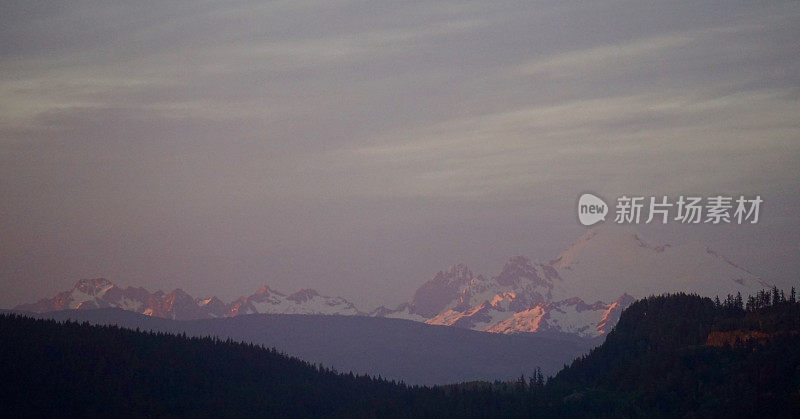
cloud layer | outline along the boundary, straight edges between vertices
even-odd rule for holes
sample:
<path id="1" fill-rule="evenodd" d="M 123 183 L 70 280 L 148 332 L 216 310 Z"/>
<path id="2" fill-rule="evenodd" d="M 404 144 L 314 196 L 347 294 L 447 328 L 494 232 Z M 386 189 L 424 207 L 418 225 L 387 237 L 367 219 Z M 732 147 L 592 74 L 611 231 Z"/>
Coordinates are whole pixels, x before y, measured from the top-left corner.
<path id="1" fill-rule="evenodd" d="M 651 230 L 650 234 L 664 239 L 709 241 L 778 283 L 788 284 L 800 274 L 798 196 L 800 173 L 800 6 L 796 1 L 718 5 L 676 1 L 653 5 L 623 1 L 575 2 L 213 2 L 9 2 L 0 6 L 0 245 L 1 306 L 18 303 L 82 277 L 105 275 L 119 283 L 185 288 L 195 294 L 217 294 L 228 298 L 249 292 L 266 282 L 288 290 L 309 286 L 371 305 L 401 300 L 441 266 L 464 261 L 479 271 L 495 272 L 506 257 L 519 253 L 546 259 L 580 233 L 572 208 L 577 195 L 588 189 L 602 195 L 763 194 L 767 207 L 762 224 L 746 229 Z"/>

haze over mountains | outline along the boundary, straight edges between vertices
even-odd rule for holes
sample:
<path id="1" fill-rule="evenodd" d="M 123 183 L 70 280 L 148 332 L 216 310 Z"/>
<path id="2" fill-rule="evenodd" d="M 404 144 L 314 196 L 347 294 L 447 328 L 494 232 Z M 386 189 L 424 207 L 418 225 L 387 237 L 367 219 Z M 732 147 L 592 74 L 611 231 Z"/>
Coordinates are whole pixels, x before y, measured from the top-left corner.
<path id="1" fill-rule="evenodd" d="M 412 384 L 439 384 L 478 380 L 513 380 L 524 374 L 529 375 L 539 368 L 546 374 L 553 374 L 566 364 L 601 343 L 599 339 L 582 339 L 563 334 L 527 334 L 501 335 L 426 324 L 404 320 L 359 316 L 340 316 L 264 314 L 251 314 L 225 318 L 178 321 L 153 317 L 114 308 L 92 310 L 66 310 L 33 315 L 62 321 L 69 320 L 101 325 L 116 325 L 126 328 L 202 337 L 211 336 L 242 342 L 260 344 L 313 363 L 335 368 L 339 371 L 373 375 L 402 381 Z"/>
<path id="2" fill-rule="evenodd" d="M 215 297 L 196 298 L 179 289 L 168 293 L 131 287 L 122 288 L 105 279 L 82 279 L 71 289 L 35 303 L 18 305 L 16 310 L 42 312 L 70 309 L 118 308 L 150 316 L 178 320 L 230 317 L 263 313 L 368 316 L 398 318 L 496 333 L 543 332 L 550 331 L 590 338 L 606 335 L 616 323 L 620 312 L 636 298 L 668 292 L 686 292 L 709 296 L 741 293 L 746 296 L 771 285 L 703 245 L 692 243 L 676 246 L 648 243 L 633 232 L 618 228 L 595 228 L 589 230 L 571 246 L 549 262 L 534 262 L 523 256 L 513 256 L 496 276 L 475 275 L 466 265 L 459 264 L 442 271 L 419 287 L 410 301 L 393 308 L 380 307 L 370 312 L 361 310 L 344 298 L 324 296 L 309 288 L 288 295 L 265 286 L 249 296 L 227 303 Z"/>

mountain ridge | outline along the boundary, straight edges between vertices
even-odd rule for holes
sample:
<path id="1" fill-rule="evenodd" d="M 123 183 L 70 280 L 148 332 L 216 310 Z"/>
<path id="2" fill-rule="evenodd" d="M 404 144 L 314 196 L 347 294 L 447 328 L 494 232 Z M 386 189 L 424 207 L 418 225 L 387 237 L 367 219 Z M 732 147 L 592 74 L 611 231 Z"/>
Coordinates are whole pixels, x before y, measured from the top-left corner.
<path id="1" fill-rule="evenodd" d="M 606 335 L 615 324 L 620 312 L 636 298 L 673 292 L 687 292 L 707 296 L 754 293 L 759 289 L 772 286 L 707 246 L 696 243 L 676 245 L 650 243 L 637 233 L 627 229 L 604 226 L 591 228 L 570 246 L 548 262 L 533 261 L 523 256 L 515 256 L 509 259 L 496 277 L 478 275 L 466 280 L 463 274 L 472 272 L 464 265 L 453 265 L 449 271 L 442 271 L 420 288 L 414 299 L 393 310 L 385 307 L 378 308 L 381 316 L 407 318 L 427 314 L 418 308 L 417 294 L 425 288 L 438 290 L 436 302 L 424 301 L 423 307 L 440 306 L 440 312 L 427 319 L 426 323 L 453 326 L 498 333 L 538 332 L 551 329 L 594 337 Z"/>
<path id="2" fill-rule="evenodd" d="M 440 271 L 417 289 L 411 300 L 392 308 L 381 306 L 369 312 L 361 310 L 345 298 L 324 296 L 310 288 L 287 294 L 264 285 L 252 294 L 227 303 L 216 297 L 194 298 L 182 290 L 148 292 L 145 288 L 122 288 L 103 278 L 79 280 L 70 290 L 58 293 L 55 297 L 17 306 L 18 310 L 37 312 L 73 309 L 119 308 L 151 316 L 180 320 L 231 317 L 247 314 L 269 313 L 366 316 L 395 318 L 496 333 L 540 333 L 550 330 L 569 333 L 582 337 L 604 336 L 614 327 L 621 311 L 635 299 L 670 292 L 693 292 L 707 296 L 753 293 L 770 285 L 712 249 L 697 243 L 678 245 L 649 243 L 637 233 L 620 228 L 590 228 L 569 247 L 548 262 L 535 262 L 524 256 L 511 257 L 496 276 L 477 275 L 464 264 L 456 264 Z"/>

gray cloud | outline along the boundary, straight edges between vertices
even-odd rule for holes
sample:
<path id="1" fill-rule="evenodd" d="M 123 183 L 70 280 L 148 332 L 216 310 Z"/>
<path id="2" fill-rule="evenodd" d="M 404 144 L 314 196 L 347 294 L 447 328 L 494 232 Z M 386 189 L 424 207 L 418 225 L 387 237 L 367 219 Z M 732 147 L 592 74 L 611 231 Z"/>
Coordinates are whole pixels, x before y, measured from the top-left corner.
<path id="1" fill-rule="evenodd" d="M 800 272 L 797 189 L 800 176 L 800 44 L 800 8 L 795 1 L 720 5 L 674 2 L 651 5 L 628 1 L 576 2 L 266 2 L 11 2 L 0 5 L 0 231 L 1 305 L 11 305 L 66 286 L 79 277 L 104 275 L 122 284 L 183 288 L 193 293 L 234 297 L 266 283 L 289 290 L 309 286 L 370 305 L 399 301 L 442 266 L 463 261 L 484 272 L 495 272 L 507 256 L 521 253 L 546 260 L 580 233 L 572 212 L 576 195 L 588 189 L 610 197 L 625 194 L 659 195 L 688 193 L 763 194 L 768 206 L 762 224 L 751 228 L 644 229 L 659 239 L 707 241 L 764 276 L 784 285 L 795 283 Z"/>

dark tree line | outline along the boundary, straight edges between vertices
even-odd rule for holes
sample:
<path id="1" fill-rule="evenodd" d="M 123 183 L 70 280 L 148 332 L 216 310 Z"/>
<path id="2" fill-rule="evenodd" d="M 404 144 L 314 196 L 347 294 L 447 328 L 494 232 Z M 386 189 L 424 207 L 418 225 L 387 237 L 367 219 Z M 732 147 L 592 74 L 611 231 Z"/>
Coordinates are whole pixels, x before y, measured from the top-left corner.
<path id="1" fill-rule="evenodd" d="M 796 290 L 792 286 L 788 298 L 783 290 L 779 289 L 775 286 L 770 290 L 762 289 L 755 295 L 749 295 L 745 304 L 739 291 L 735 296 L 729 294 L 725 300 L 721 302 L 718 296 L 714 300 L 715 306 L 729 311 L 746 311 L 751 312 L 770 307 L 789 304 L 793 304 L 797 302 Z"/>
<path id="2" fill-rule="evenodd" d="M 561 398 L 574 401 L 560 405 L 565 410 L 578 415 L 664 416 L 759 417 L 798 417 L 800 411 L 800 303 L 772 289 L 751 297 L 764 304 L 744 306 L 741 295 L 729 295 L 723 302 L 693 295 L 679 294 L 654 296 L 637 301 L 623 312 L 617 325 L 602 345 L 558 373 L 546 386 L 550 400 Z M 767 340 L 737 341 L 732 345 L 717 347 L 706 345 L 709 333 L 722 331 L 758 331 L 772 336 Z"/>
<path id="3" fill-rule="evenodd" d="M 186 416 L 265 417 L 683 417 L 798 417 L 800 410 L 800 308 L 793 290 L 787 296 L 773 288 L 743 300 L 741 295 L 727 297 L 724 301 L 683 294 L 655 296 L 639 300 L 626 309 L 605 343 L 547 380 L 539 370 L 510 382 L 475 382 L 422 388 L 375 377 L 345 373 L 295 359 L 261 346 L 225 340 L 129 330 L 116 327 L 32 319 L 13 315 L 0 316 L 0 402 L 4 417 L 129 416 L 182 417 Z M 733 345 L 709 346 L 705 341 L 711 332 L 758 331 L 771 337 L 767 340 L 737 342 Z"/>

